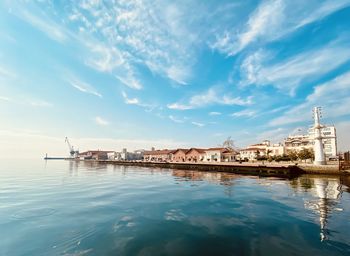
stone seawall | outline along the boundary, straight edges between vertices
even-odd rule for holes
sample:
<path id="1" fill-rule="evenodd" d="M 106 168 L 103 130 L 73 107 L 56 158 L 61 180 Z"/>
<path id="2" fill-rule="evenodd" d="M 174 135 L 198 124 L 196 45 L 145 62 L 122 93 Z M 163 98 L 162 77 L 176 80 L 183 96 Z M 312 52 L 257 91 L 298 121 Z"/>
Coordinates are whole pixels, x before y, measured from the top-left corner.
<path id="1" fill-rule="evenodd" d="M 176 163 L 166 162 L 162 163 L 158 162 L 136 162 L 122 161 L 104 160 L 100 160 L 97 162 L 127 166 L 152 167 L 155 168 L 167 168 L 172 169 L 191 170 L 206 171 L 221 172 L 225 172 L 250 175 L 265 176 L 281 177 L 288 178 L 292 178 L 304 173 L 304 171 L 297 166 L 293 165 L 284 166 L 278 165 L 255 165 L 237 164 L 219 163 L 215 164 L 193 163 Z"/>

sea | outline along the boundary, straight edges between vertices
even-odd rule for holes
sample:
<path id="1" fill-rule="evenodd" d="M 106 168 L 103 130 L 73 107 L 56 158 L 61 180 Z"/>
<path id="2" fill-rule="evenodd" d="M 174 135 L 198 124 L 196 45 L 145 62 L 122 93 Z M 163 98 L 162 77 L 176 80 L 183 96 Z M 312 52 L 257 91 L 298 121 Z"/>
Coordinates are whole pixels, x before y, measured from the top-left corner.
<path id="1" fill-rule="evenodd" d="M 350 177 L 306 175 L 291 179 L 272 178 L 238 175 L 226 173 L 118 166 L 93 162 L 56 160 L 5 160 L 0 162 L 0 255 L 8 256 L 26 255 L 171 255 L 350 255 Z"/>

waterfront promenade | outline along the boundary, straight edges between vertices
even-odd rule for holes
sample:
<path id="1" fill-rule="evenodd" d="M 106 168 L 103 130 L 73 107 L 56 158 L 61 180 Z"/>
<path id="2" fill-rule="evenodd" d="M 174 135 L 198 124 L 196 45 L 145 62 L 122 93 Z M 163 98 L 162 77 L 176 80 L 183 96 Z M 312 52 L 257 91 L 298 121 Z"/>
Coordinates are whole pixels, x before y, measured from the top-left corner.
<path id="1" fill-rule="evenodd" d="M 206 171 L 227 172 L 242 174 L 264 176 L 287 177 L 294 177 L 303 174 L 319 174 L 342 175 L 350 175 L 350 171 L 339 171 L 338 165 L 334 164 L 334 165 L 317 166 L 310 164 L 277 163 L 266 163 L 258 162 L 259 163 L 234 162 L 201 163 L 185 162 L 156 162 L 134 161 L 126 161 L 104 160 L 99 160 L 96 162 L 119 165 L 132 166 L 148 167 L 163 168 L 180 169 Z M 91 159 L 86 161 L 92 161 Z"/>

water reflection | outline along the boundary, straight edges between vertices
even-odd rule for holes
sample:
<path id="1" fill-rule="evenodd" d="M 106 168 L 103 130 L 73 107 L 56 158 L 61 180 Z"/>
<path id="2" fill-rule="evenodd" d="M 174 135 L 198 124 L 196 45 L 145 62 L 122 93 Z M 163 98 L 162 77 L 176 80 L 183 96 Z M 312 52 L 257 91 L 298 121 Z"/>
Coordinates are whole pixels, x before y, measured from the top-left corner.
<path id="1" fill-rule="evenodd" d="M 342 193 L 342 186 L 340 177 L 318 176 L 302 176 L 291 182 L 292 187 L 298 191 L 306 191 L 310 193 L 313 197 L 312 199 L 306 199 L 304 203 L 304 207 L 316 213 L 319 217 L 320 233 L 320 237 L 321 241 L 328 239 L 328 235 L 330 234 L 330 230 L 327 229 L 327 224 L 331 215 L 335 211 L 341 211 L 342 209 L 337 207 L 341 197 Z"/>
<path id="2" fill-rule="evenodd" d="M 27 164 L 10 172 L 0 171 L 0 230 L 7 235 L 0 239 L 0 255 L 59 255 L 63 254 L 110 255 L 283 255 L 350 255 L 349 235 L 350 200 L 349 187 L 350 181 L 349 177 L 303 176 L 295 179 L 263 178 L 226 173 L 133 167 L 101 164 L 94 162 L 62 161 L 48 161 L 45 168 L 43 162 L 35 162 L 29 169 Z M 2 170 L 13 170 L 10 165 Z"/>
<path id="3" fill-rule="evenodd" d="M 343 188 L 342 183 L 346 183 L 345 188 L 348 192 L 350 182 L 350 177 L 324 176 L 309 176 L 305 175 L 289 181 L 289 183 L 296 192 L 306 192 L 312 196 L 312 199 L 304 199 L 304 207 L 309 210 L 310 210 L 318 216 L 320 228 L 320 240 L 322 241 L 327 240 L 330 232 L 327 228 L 327 224 L 331 215 L 335 211 L 341 211 L 344 209 L 337 207 L 342 194 Z M 181 181 L 204 181 L 227 186 L 226 193 L 231 196 L 232 194 L 232 190 L 231 186 L 234 186 L 234 180 L 240 179 L 247 176 L 225 173 L 201 172 L 197 171 L 177 170 L 173 170 L 172 175 L 176 177 Z M 252 175 L 251 179 L 256 179 L 258 184 L 265 186 L 271 186 L 275 180 L 282 180 L 284 179 L 276 178 L 261 178 Z"/>

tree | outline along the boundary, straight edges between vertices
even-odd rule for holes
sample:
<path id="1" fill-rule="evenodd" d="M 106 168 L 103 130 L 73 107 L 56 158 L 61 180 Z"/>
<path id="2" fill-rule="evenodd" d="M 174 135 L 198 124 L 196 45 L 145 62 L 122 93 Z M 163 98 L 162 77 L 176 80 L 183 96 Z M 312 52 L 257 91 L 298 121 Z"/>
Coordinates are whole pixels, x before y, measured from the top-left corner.
<path id="1" fill-rule="evenodd" d="M 270 155 L 271 152 L 272 154 L 272 150 L 270 149 L 266 149 L 266 154 L 268 159 Z"/>
<path id="2" fill-rule="evenodd" d="M 255 157 L 258 161 L 258 159 L 260 156 L 260 151 L 258 150 L 257 149 L 255 153 Z"/>
<path id="3" fill-rule="evenodd" d="M 304 160 L 305 160 L 306 163 L 306 160 L 315 158 L 314 157 L 314 153 L 312 149 L 303 148 L 303 149 L 298 152 L 298 155 L 299 159 Z"/>
<path id="4" fill-rule="evenodd" d="M 223 142 L 222 147 L 230 150 L 231 150 L 231 151 L 235 149 L 234 140 L 231 139 L 231 136 L 230 136 Z"/>
<path id="5" fill-rule="evenodd" d="M 298 153 L 296 150 L 292 150 L 288 152 L 288 155 L 291 160 L 291 161 L 295 161 L 299 158 Z"/>

